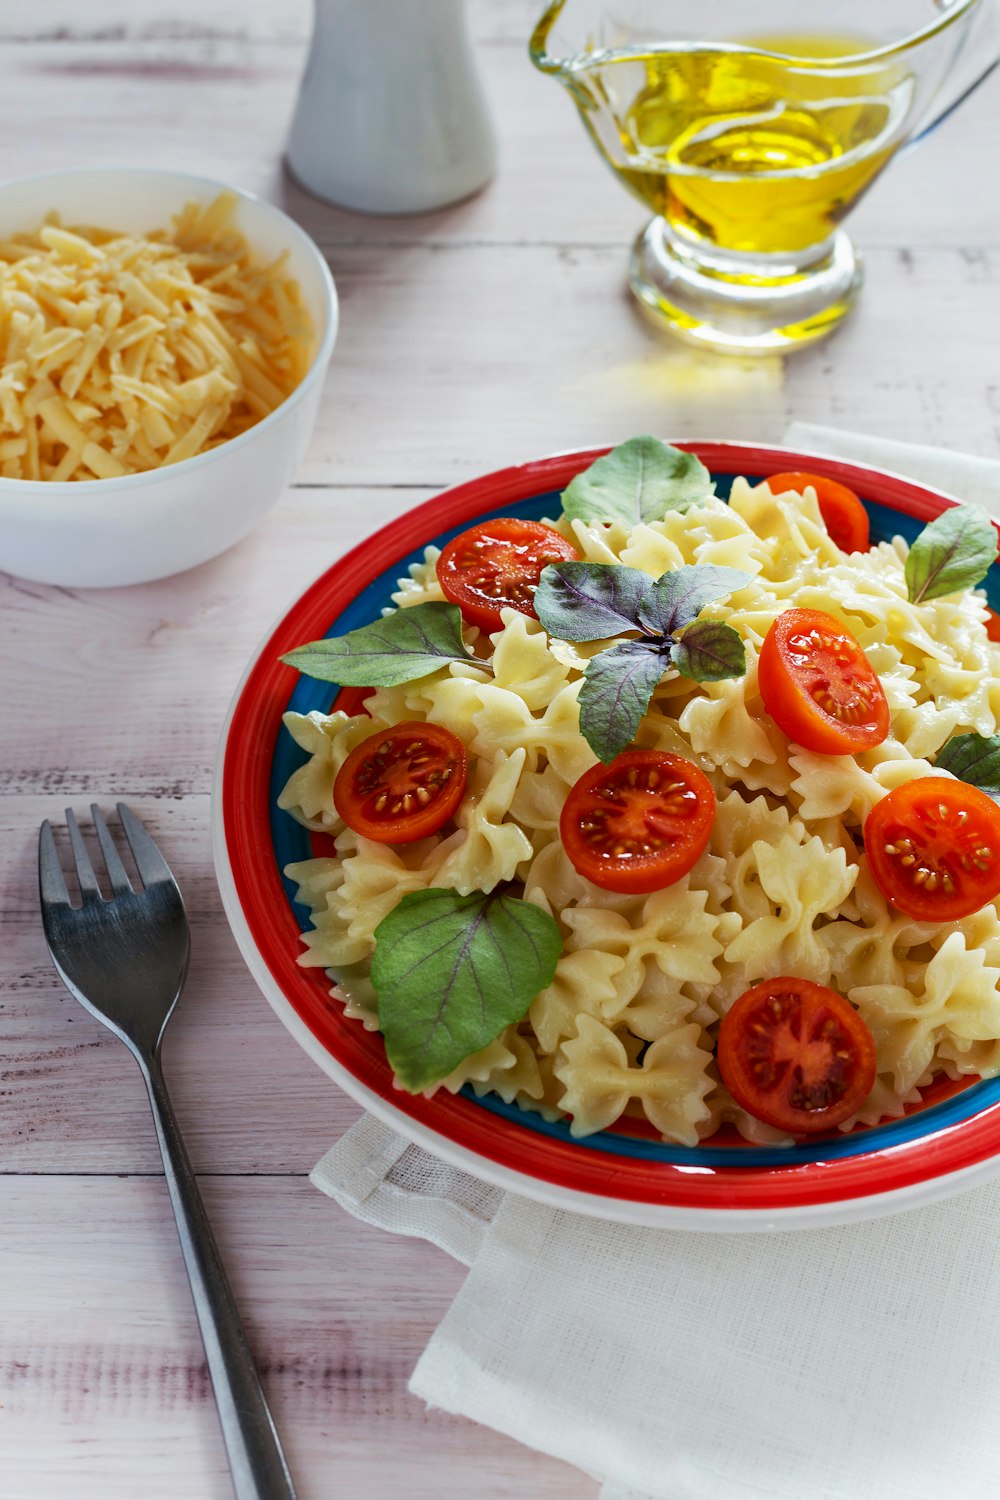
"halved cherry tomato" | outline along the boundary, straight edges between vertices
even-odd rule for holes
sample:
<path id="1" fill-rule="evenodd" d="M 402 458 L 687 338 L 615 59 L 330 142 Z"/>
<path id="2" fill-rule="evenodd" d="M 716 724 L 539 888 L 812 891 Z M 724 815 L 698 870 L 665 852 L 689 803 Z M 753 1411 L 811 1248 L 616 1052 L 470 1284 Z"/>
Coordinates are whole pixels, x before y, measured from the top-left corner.
<path id="1" fill-rule="evenodd" d="M 877 1074 L 874 1039 L 860 1015 L 843 996 L 820 984 L 792 977 L 778 977 L 761 982 L 742 995 L 722 1019 L 716 1056 L 723 1080 L 738 1105 L 759 1120 L 797 1136 L 829 1130 L 855 1113 L 871 1091 Z"/>
<path id="2" fill-rule="evenodd" d="M 815 489 L 820 512 L 831 539 L 844 553 L 866 550 L 870 543 L 869 519 L 866 510 L 856 493 L 846 486 L 824 476 L 802 471 L 794 471 L 768 477 L 767 483 L 773 495 L 791 490 L 802 495 L 807 485 Z"/>
<path id="3" fill-rule="evenodd" d="M 715 814 L 715 796 L 710 782 L 698 767 L 684 758 L 653 749 L 622 752 L 609 765 L 596 764 L 576 782 L 565 801 L 560 820 L 560 835 L 568 857 L 579 873 L 599 887 L 622 893 L 648 893 L 672 884 L 691 869 L 707 845 Z"/>
<path id="4" fill-rule="evenodd" d="M 991 641 L 1000 642 L 1000 616 L 987 605 L 987 612 L 986 629 L 988 637 Z"/>
<path id="5" fill-rule="evenodd" d="M 885 898 L 904 913 L 921 921 L 946 922 L 967 916 L 1000 895 L 1000 807 L 980 789 L 946 777 L 923 777 L 901 784 L 876 803 L 864 824 L 863 837 L 872 875 Z"/>
<path id="6" fill-rule="evenodd" d="M 758 661 L 758 687 L 766 709 L 786 735 L 805 749 L 825 754 L 846 755 L 881 744 L 890 728 L 889 710 L 881 682 L 854 636 L 832 616 L 818 610 L 790 609 L 777 616 L 766 637 Z"/>
<path id="7" fill-rule="evenodd" d="M 465 620 L 490 634 L 503 628 L 499 610 L 507 606 L 534 618 L 533 593 L 545 566 L 579 558 L 576 549 L 553 528 L 539 522 L 506 517 L 478 524 L 462 533 L 444 546 L 436 565 L 437 578 L 447 599 L 459 605 Z"/>
<path id="8" fill-rule="evenodd" d="M 379 843 L 398 844 L 415 841 L 436 832 L 453 814 L 461 801 L 467 779 L 467 757 L 464 745 L 451 731 L 429 722 L 407 721 L 367 737 L 348 757 L 335 778 L 333 793 L 334 806 L 343 820 L 354 832 Z"/>

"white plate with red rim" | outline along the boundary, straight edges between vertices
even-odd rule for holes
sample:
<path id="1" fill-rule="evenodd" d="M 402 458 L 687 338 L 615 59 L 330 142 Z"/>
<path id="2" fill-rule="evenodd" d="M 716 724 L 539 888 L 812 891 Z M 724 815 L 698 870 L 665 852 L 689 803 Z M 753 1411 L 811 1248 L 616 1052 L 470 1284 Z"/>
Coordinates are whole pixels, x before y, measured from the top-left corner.
<path id="1" fill-rule="evenodd" d="M 328 712 L 338 694 L 337 687 L 300 676 L 278 658 L 304 642 L 356 628 L 377 618 L 409 564 L 477 520 L 502 513 L 537 518 L 559 514 L 559 495 L 573 477 L 609 449 L 605 447 L 563 453 L 482 476 L 416 507 L 341 558 L 299 597 L 270 633 L 245 674 L 228 715 L 217 764 L 213 817 L 216 869 L 228 918 L 250 970 L 283 1023 L 322 1070 L 370 1112 L 430 1152 L 488 1182 L 543 1202 L 605 1219 L 642 1225 L 716 1231 L 779 1230 L 841 1224 L 924 1205 L 987 1180 L 1000 1170 L 1000 1080 L 938 1078 L 902 1118 L 785 1147 L 752 1146 L 728 1128 L 690 1148 L 667 1144 L 638 1120 L 623 1119 L 613 1128 L 582 1139 L 572 1138 L 567 1124 L 468 1090 L 415 1097 L 396 1088 L 380 1036 L 345 1018 L 323 971 L 299 967 L 300 934 L 311 922 L 281 872 L 289 862 L 332 851 L 331 841 L 307 831 L 276 807 L 276 795 L 303 757 L 281 724 L 285 710 Z M 873 542 L 899 534 L 909 539 L 956 500 L 889 472 L 787 449 L 729 442 L 677 442 L 707 465 L 723 497 L 737 474 L 756 481 L 779 472 L 807 470 L 838 480 L 860 495 L 870 515 Z M 1000 609 L 1000 566 L 994 565 L 984 584 L 993 606 Z"/>

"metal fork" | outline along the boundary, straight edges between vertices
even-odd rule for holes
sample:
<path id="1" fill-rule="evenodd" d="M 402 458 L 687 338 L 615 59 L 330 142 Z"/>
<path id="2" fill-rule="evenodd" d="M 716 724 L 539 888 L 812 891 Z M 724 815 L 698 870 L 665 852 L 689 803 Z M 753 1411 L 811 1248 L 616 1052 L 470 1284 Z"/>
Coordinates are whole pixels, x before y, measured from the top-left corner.
<path id="1" fill-rule="evenodd" d="M 168 1095 L 159 1058 L 160 1042 L 182 988 L 190 959 L 188 926 L 180 890 L 159 849 L 137 816 L 120 802 L 116 810 L 144 888 L 135 890 L 98 806 L 91 806 L 92 817 L 112 895 L 105 900 L 72 809 L 65 813 L 82 905 L 72 907 L 50 822 L 42 823 L 39 847 L 39 882 L 44 931 L 59 976 L 79 1002 L 127 1045 L 138 1063 L 148 1091 L 168 1187 L 216 1399 L 237 1500 L 295 1500 L 294 1489 Z"/>

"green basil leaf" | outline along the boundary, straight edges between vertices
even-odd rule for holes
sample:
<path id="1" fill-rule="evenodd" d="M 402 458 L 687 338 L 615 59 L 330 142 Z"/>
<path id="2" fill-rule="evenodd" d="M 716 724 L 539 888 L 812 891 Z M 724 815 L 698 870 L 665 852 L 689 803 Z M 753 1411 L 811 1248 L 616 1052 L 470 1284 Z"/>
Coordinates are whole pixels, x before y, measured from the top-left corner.
<path id="1" fill-rule="evenodd" d="M 533 600 L 538 619 L 551 635 L 570 641 L 595 641 L 639 629 L 639 611 L 642 600 L 653 585 L 648 574 L 623 565 L 582 562 L 569 562 L 548 566 L 543 570 Z"/>
<path id="2" fill-rule="evenodd" d="M 471 658 L 462 638 L 462 615 L 457 605 L 437 601 L 395 610 L 379 620 L 338 637 L 315 641 L 283 655 L 281 660 L 308 676 L 346 686 L 394 686 L 424 677 L 452 661 L 468 662 Z"/>
<path id="3" fill-rule="evenodd" d="M 521 1019 L 536 996 L 551 983 L 563 944 L 557 922 L 539 907 L 499 891 L 461 896 L 453 890 L 432 888 L 406 895 L 375 929 L 376 946 L 371 967 L 371 979 L 377 995 L 379 1024 L 384 1036 L 387 1056 L 399 1083 L 414 1094 L 443 1080 L 468 1056 L 486 1046 L 509 1025 Z"/>
<path id="4" fill-rule="evenodd" d="M 746 670 L 744 644 L 737 631 L 722 621 L 697 621 L 686 628 L 674 645 L 671 657 L 672 664 L 683 675 L 699 682 L 720 680 L 743 676 Z"/>
<path id="5" fill-rule="evenodd" d="M 952 737 L 944 746 L 934 761 L 937 766 L 950 772 L 957 778 L 980 789 L 995 800 L 1000 802 L 1000 734 L 988 738 L 974 732 Z"/>
<path id="6" fill-rule="evenodd" d="M 632 742 L 655 689 L 670 664 L 669 650 L 639 641 L 624 641 L 598 654 L 587 663 L 579 698 L 581 732 L 603 763 L 609 762 Z"/>
<path id="7" fill-rule="evenodd" d="M 685 511 L 714 493 L 710 473 L 694 455 L 677 449 L 652 436 L 639 436 L 621 444 L 573 479 L 562 496 L 563 509 L 566 517 L 588 521 L 621 521 L 628 529 L 639 523 L 660 520 L 671 510 Z"/>
<path id="8" fill-rule="evenodd" d="M 904 574 L 910 602 L 922 603 L 972 587 L 980 582 L 997 556 L 998 540 L 996 527 L 984 510 L 977 505 L 963 503 L 947 510 L 923 529 L 911 547 L 906 560 Z"/>
<path id="9" fill-rule="evenodd" d="M 638 612 L 639 622 L 650 630 L 669 635 L 694 621 L 706 606 L 737 591 L 751 581 L 751 575 L 745 571 L 709 564 L 684 565 L 661 576 L 641 601 Z"/>

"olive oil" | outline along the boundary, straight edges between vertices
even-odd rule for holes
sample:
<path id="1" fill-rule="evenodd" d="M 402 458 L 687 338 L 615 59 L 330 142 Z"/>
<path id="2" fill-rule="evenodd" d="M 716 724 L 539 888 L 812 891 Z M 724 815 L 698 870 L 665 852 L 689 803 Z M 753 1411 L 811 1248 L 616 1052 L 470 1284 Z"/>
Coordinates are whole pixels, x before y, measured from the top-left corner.
<path id="1" fill-rule="evenodd" d="M 572 89 L 586 124 L 611 168 L 640 199 L 684 236 L 725 250 L 764 255 L 796 252 L 824 243 L 902 142 L 913 82 L 898 60 L 850 62 L 878 45 L 869 38 L 851 36 L 758 37 L 732 46 L 685 44 L 625 55 L 594 54 L 571 66 Z M 828 68 L 796 67 L 794 58 L 846 59 Z"/>

